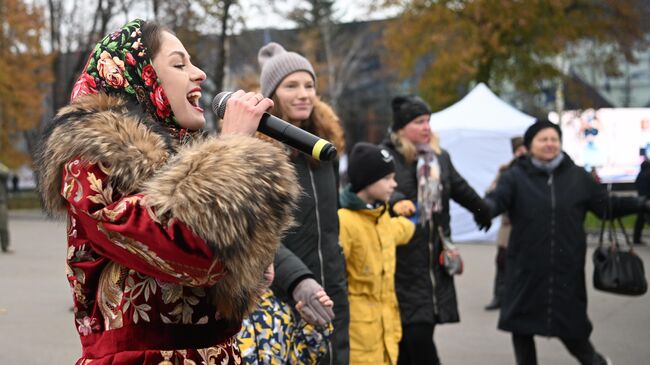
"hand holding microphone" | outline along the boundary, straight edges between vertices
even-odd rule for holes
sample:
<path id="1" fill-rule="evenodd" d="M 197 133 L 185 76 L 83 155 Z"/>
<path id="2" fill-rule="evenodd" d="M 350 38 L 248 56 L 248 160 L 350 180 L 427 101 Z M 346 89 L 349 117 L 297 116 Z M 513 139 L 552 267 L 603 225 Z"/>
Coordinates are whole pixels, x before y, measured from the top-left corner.
<path id="1" fill-rule="evenodd" d="M 222 134 L 242 134 L 252 136 L 257 129 L 260 120 L 264 112 L 269 108 L 273 106 L 273 100 L 265 98 L 259 93 L 247 92 L 240 90 L 230 94 L 229 102 L 229 106 L 219 117 L 223 119 Z"/>
<path id="2" fill-rule="evenodd" d="M 222 92 L 215 96 L 212 103 L 212 109 L 218 117 L 223 118 L 225 124 L 226 118 L 235 118 L 239 116 L 247 121 L 251 118 L 259 118 L 259 125 L 256 127 L 258 131 L 265 134 L 270 137 L 286 144 L 318 160 L 328 161 L 334 159 L 337 154 L 336 148 L 331 143 L 293 125 L 264 111 L 273 106 L 273 102 L 267 98 L 259 99 L 263 95 L 238 91 L 234 93 L 230 92 Z M 228 129 L 222 129 L 222 133 L 226 132 L 231 133 L 235 130 L 242 130 L 243 134 L 255 123 L 240 128 L 236 126 L 229 126 Z M 231 115 L 228 111 L 232 105 L 239 105 L 236 115 Z M 248 104 L 248 107 L 241 108 L 239 103 Z M 250 107 L 255 102 L 252 98 L 258 99 L 257 103 Z M 233 98 L 238 101 L 233 103 Z M 265 106 L 261 113 L 258 112 Z"/>

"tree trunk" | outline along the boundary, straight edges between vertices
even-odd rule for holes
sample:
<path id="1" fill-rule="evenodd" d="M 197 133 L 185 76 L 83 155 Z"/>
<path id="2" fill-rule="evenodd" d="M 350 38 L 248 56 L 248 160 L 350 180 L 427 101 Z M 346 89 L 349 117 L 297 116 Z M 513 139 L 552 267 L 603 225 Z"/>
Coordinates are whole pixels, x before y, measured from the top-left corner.
<path id="1" fill-rule="evenodd" d="M 332 108 L 336 111 L 338 106 L 338 102 L 335 89 L 336 87 L 336 67 L 333 58 L 331 43 L 331 23 L 329 19 L 322 19 L 319 23 L 319 29 L 323 38 L 325 56 L 328 72 L 328 92 L 330 99 L 329 101 Z"/>
<path id="2" fill-rule="evenodd" d="M 226 43 L 230 8 L 233 3 L 233 0 L 226 0 L 224 3 L 223 13 L 221 15 L 221 24 L 219 38 L 217 45 L 217 60 L 214 75 L 215 95 L 219 92 L 223 91 L 223 87 L 225 75 L 225 70 L 227 58 Z"/>

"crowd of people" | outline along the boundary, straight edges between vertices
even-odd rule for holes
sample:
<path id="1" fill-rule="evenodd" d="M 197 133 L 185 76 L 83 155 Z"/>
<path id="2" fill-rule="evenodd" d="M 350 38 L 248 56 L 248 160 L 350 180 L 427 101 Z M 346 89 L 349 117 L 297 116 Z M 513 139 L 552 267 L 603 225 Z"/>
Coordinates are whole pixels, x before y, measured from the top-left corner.
<path id="1" fill-rule="evenodd" d="M 350 148 L 347 185 L 339 187 L 337 161 L 321 161 L 254 133 L 265 111 L 333 143 L 341 154 L 345 150 L 342 125 L 334 112 L 316 93 L 317 75 L 308 59 L 273 42 L 259 49 L 260 92 L 237 91 L 230 98 L 217 136 L 200 133 L 206 121 L 199 103 L 205 73 L 193 64 L 181 41 L 169 30 L 153 22 L 134 20 L 97 42 L 74 87 L 69 105 L 61 109 L 44 131 L 37 161 L 39 188 L 47 211 L 68 218 L 66 274 L 73 293 L 74 320 L 83 348 L 78 364 L 400 364 L 441 364 L 433 336 L 437 324 L 460 322 L 453 273 L 459 263 L 444 256 L 450 241 L 450 199 L 473 213 L 477 226 L 487 231 L 494 216 L 507 215 L 509 224 L 498 250 L 494 308 L 500 307 L 499 328 L 511 333 L 517 364 L 536 364 L 535 335 L 558 337 L 580 364 L 606 364 L 608 360 L 591 345 L 584 272 L 586 247 L 583 223 L 587 210 L 605 218 L 646 211 L 649 205 L 637 198 L 611 198 L 589 173 L 574 164 L 561 148 L 561 130 L 544 119 L 530 126 L 523 137 L 512 141 L 514 160 L 500 169 L 498 178 L 483 198 L 460 175 L 429 125 L 430 106 L 416 95 L 398 95 L 392 99 L 393 121 L 386 139 L 377 145 L 361 142 Z"/>

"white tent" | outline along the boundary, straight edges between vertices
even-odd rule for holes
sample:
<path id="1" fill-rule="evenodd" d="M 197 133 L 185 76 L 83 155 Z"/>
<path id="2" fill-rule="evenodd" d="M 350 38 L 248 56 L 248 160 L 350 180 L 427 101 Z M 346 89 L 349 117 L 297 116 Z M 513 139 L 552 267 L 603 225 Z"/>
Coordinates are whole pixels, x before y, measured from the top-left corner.
<path id="1" fill-rule="evenodd" d="M 527 127 L 533 123 L 535 118 L 519 111 L 499 98 L 485 85 L 481 83 L 462 99 L 453 105 L 439 112 L 433 113 L 430 120 L 431 129 L 440 136 L 441 146 L 449 152 L 456 169 L 480 195 L 484 196 L 486 190 L 495 177 L 500 166 L 512 158 L 510 139 L 515 136 L 522 135 Z M 452 237 L 453 241 L 464 241 L 475 240 L 494 241 L 500 223 L 498 219 L 493 220 L 492 228 L 486 233 L 479 231 L 471 213 L 452 201 L 450 206 Z"/>

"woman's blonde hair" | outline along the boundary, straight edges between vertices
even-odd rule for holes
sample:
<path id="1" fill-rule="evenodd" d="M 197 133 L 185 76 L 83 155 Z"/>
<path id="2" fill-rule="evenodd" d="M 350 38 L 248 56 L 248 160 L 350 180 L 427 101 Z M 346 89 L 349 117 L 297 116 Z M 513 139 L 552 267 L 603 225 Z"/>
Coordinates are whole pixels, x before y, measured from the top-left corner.
<path id="1" fill-rule="evenodd" d="M 415 145 L 408 139 L 404 136 L 401 129 L 396 132 L 391 131 L 389 136 L 390 140 L 394 145 L 397 151 L 403 155 L 407 164 L 413 163 L 417 158 L 417 150 Z M 431 131 L 430 145 L 433 151 L 437 154 L 441 154 L 441 149 L 439 143 L 439 138 L 437 134 Z"/>

